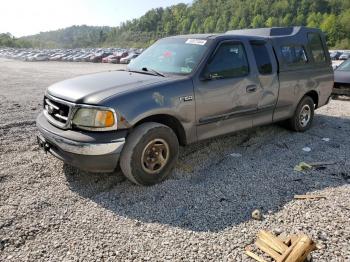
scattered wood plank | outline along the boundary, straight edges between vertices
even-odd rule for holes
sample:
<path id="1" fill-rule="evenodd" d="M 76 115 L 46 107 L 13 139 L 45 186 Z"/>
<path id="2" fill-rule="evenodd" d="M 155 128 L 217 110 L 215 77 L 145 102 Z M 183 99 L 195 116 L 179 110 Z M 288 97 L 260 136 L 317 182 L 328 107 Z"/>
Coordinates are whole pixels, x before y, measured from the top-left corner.
<path id="1" fill-rule="evenodd" d="M 309 253 L 316 249 L 316 245 L 315 244 L 308 236 L 304 235 L 298 238 L 298 240 L 288 256 L 287 256 L 285 260 L 279 261 L 282 262 L 304 262 Z"/>
<path id="2" fill-rule="evenodd" d="M 282 239 L 280 240 L 284 242 L 284 244 L 285 244 L 289 247 L 290 247 L 292 243 L 296 242 L 298 238 L 298 235 L 294 235 L 294 234 L 290 236 L 283 235 L 283 233 L 277 237 L 280 239 Z"/>
<path id="3" fill-rule="evenodd" d="M 258 239 L 261 239 L 265 244 L 269 246 L 280 254 L 286 251 L 288 247 L 277 237 L 271 233 L 266 231 L 262 231 L 264 230 L 260 231 L 258 235 Z"/>
<path id="4" fill-rule="evenodd" d="M 286 259 L 290 254 L 297 244 L 299 239 L 299 238 L 298 236 L 295 242 L 291 242 L 291 245 L 287 250 L 279 259 L 280 260 L 275 260 L 279 262 L 284 262 Z"/>
<path id="5" fill-rule="evenodd" d="M 321 195 L 296 195 L 295 194 L 294 199 L 301 200 L 305 200 L 309 199 L 312 200 L 321 199 L 325 199 L 328 197 Z"/>
<path id="6" fill-rule="evenodd" d="M 249 250 L 249 249 L 246 248 L 245 253 L 250 257 L 254 259 L 259 262 L 268 262 L 262 258 Z"/>
<path id="7" fill-rule="evenodd" d="M 259 231 L 257 240 L 255 243 L 256 247 L 272 258 L 277 262 L 303 262 L 310 253 L 311 252 L 316 249 L 316 244 L 306 235 L 298 235 L 284 236 L 278 237 L 269 232 L 265 231 Z M 259 262 L 266 262 L 263 258 L 253 253 L 250 248 L 246 248 L 246 254 L 250 257 L 254 259 Z"/>
<path id="8" fill-rule="evenodd" d="M 338 163 L 339 162 L 333 161 L 326 161 L 324 162 L 317 162 L 309 163 L 310 166 L 315 167 L 325 166 L 330 165 L 334 165 Z"/>
<path id="9" fill-rule="evenodd" d="M 281 254 L 276 251 L 272 248 L 266 243 L 261 239 L 257 239 L 256 243 L 255 243 L 258 248 L 267 254 L 274 259 L 277 260 L 280 258 Z"/>

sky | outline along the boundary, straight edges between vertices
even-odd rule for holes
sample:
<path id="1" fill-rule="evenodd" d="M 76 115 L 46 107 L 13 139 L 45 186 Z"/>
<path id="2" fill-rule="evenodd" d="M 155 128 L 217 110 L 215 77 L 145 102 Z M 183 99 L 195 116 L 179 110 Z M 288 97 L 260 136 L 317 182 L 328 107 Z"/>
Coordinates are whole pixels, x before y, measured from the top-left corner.
<path id="1" fill-rule="evenodd" d="M 106 0 L 0 0 L 0 33 L 10 33 L 16 37 L 18 37 L 35 34 L 46 31 L 54 30 L 71 26 L 76 25 L 113 26 L 117 26 L 122 22 L 140 17 L 150 9 L 160 7 L 165 7 L 180 3 L 190 4 L 192 0 Z"/>

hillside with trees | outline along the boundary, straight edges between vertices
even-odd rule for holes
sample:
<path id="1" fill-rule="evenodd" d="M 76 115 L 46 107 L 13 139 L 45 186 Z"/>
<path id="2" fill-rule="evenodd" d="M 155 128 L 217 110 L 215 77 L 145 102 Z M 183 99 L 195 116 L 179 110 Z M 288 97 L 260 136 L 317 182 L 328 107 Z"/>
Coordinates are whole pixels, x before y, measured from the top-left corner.
<path id="1" fill-rule="evenodd" d="M 138 19 L 124 22 L 118 27 L 111 28 L 107 27 L 76 26 L 49 32 L 45 32 L 32 36 L 21 38 L 20 41 L 30 42 L 32 46 L 49 48 L 60 47 L 70 48 L 81 47 L 114 46 L 125 47 L 146 47 L 158 39 L 170 35 L 194 33 L 208 33 L 223 32 L 234 29 L 299 25 L 320 28 L 327 34 L 328 44 L 331 48 L 350 49 L 350 0 L 345 0 L 194 0 L 192 5 L 180 4 L 165 8 L 152 9 Z"/>
<path id="2" fill-rule="evenodd" d="M 74 26 L 63 29 L 53 31 L 45 32 L 36 35 L 20 38 L 22 39 L 31 42 L 33 46 L 43 48 L 66 48 L 89 47 L 93 47 L 98 46 L 103 44 L 107 38 L 107 35 L 111 32 L 112 28 L 110 27 L 105 27 L 89 26 L 83 25 L 81 26 Z"/>
<path id="3" fill-rule="evenodd" d="M 19 39 L 14 37 L 9 33 L 3 33 L 1 34 L 0 35 L 0 47 L 5 46 L 3 47 L 8 47 L 25 48 L 32 47 L 32 43 L 23 39 Z"/>
<path id="4" fill-rule="evenodd" d="M 110 45 L 139 46 L 147 45 L 164 36 L 179 34 L 223 32 L 234 29 L 300 25 L 320 28 L 326 32 L 329 46 L 341 48 L 350 48 L 350 0 L 319 0 L 315 1 L 305 0 L 195 0 L 192 5 L 179 4 L 168 8 L 159 8 L 150 10 L 141 18 L 126 22 L 119 27 L 113 29 L 108 36 L 106 43 Z"/>

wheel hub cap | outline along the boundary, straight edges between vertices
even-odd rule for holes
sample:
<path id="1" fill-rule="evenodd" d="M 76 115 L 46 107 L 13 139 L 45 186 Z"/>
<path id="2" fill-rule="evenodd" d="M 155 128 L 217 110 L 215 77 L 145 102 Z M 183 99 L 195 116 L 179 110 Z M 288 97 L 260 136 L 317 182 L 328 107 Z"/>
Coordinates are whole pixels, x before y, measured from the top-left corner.
<path id="1" fill-rule="evenodd" d="M 300 113 L 299 122 L 302 127 L 306 127 L 310 121 L 311 117 L 311 109 L 309 105 L 304 105 L 301 110 Z"/>
<path id="2" fill-rule="evenodd" d="M 141 161 L 142 167 L 145 172 L 149 174 L 155 174 L 160 172 L 164 167 L 167 163 L 169 159 L 169 146 L 167 142 L 165 140 L 161 139 L 154 139 L 148 143 L 144 149 L 142 154 Z"/>

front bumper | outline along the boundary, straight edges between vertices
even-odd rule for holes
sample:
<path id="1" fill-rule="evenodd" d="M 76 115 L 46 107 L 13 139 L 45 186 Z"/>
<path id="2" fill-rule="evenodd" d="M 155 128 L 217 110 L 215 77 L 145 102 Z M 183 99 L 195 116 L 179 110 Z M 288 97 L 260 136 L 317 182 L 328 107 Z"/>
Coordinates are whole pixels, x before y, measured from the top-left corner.
<path id="1" fill-rule="evenodd" d="M 39 146 L 56 157 L 69 164 L 83 170 L 93 172 L 112 172 L 117 168 L 121 151 L 125 143 L 125 139 L 127 132 L 126 130 L 107 132 L 91 132 L 67 130 L 59 129 L 49 123 L 43 114 L 40 114 L 37 119 L 37 124 L 40 134 L 38 137 L 38 142 Z"/>

